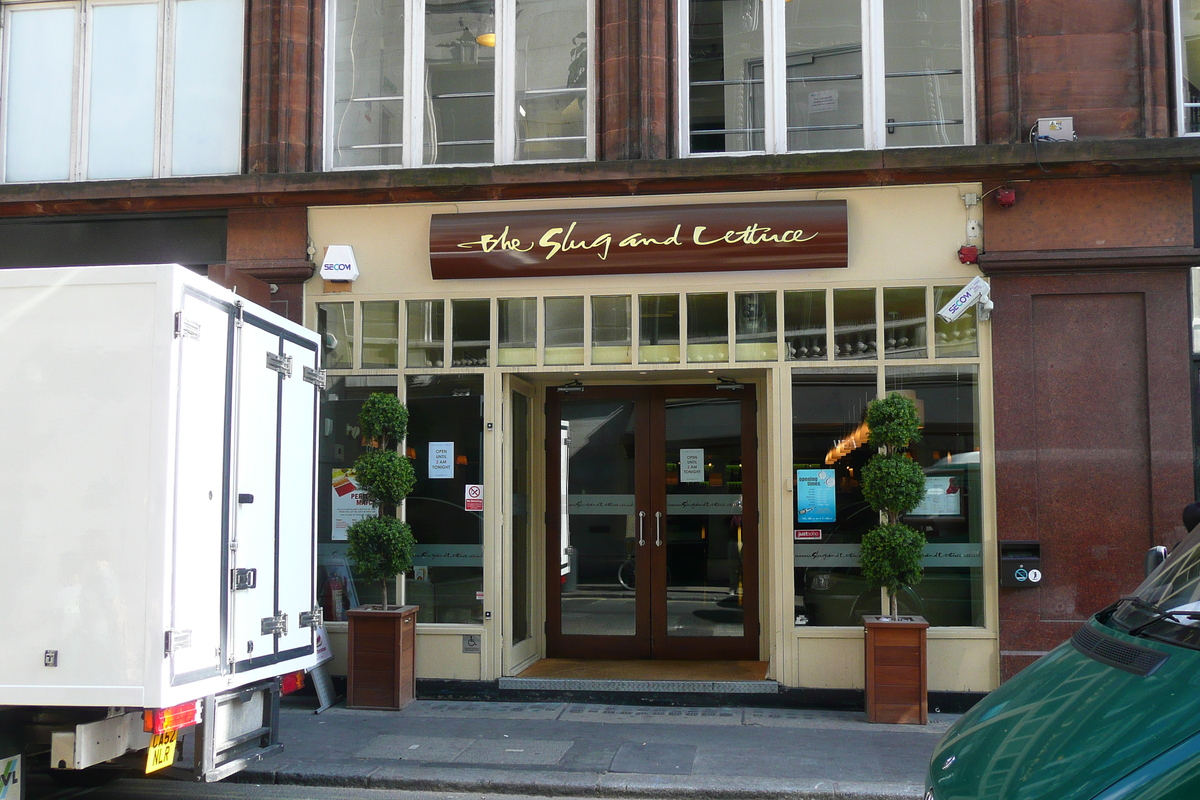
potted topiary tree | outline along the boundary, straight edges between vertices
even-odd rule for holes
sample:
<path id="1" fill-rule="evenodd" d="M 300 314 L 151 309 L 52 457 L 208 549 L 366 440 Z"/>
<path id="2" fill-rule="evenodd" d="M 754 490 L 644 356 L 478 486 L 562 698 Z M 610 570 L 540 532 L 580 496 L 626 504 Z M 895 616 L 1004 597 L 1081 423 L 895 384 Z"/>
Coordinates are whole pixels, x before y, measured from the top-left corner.
<path id="1" fill-rule="evenodd" d="M 415 541 L 408 523 L 396 518 L 397 507 L 415 486 L 415 474 L 410 460 L 397 450 L 407 433 L 408 411 L 394 394 L 372 393 L 364 403 L 358 418 L 365 451 L 355 460 L 354 469 L 359 489 L 378 510 L 377 516 L 361 519 L 347 529 L 347 554 L 362 579 L 380 582 L 382 604 L 362 606 L 348 612 L 348 707 L 401 709 L 414 698 L 415 630 L 416 607 L 403 605 L 403 597 L 397 598 L 401 605 L 388 604 L 388 584 L 410 568 Z"/>
<path id="2" fill-rule="evenodd" d="M 862 573 L 870 588 L 886 591 L 888 609 L 885 615 L 865 615 L 866 705 L 870 722 L 927 722 L 926 620 L 918 616 L 900 616 L 899 593 L 921 582 L 923 572 L 921 560 L 926 541 L 923 533 L 899 522 L 901 516 L 913 510 L 925 495 L 925 471 L 906 453 L 910 443 L 919 438 L 919 418 L 914 401 L 894 391 L 885 398 L 873 401 L 868 407 L 869 442 L 879 450 L 862 469 L 863 496 L 867 503 L 881 514 L 881 523 L 863 535 L 860 558 Z"/>

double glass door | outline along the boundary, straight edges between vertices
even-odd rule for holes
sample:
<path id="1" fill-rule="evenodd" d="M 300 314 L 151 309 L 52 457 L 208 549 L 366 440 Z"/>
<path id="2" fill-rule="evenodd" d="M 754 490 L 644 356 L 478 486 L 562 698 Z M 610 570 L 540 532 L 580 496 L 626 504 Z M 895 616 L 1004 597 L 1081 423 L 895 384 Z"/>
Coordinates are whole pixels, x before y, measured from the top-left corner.
<path id="1" fill-rule="evenodd" d="M 568 394 L 550 390 L 547 404 L 548 590 L 548 654 L 554 658 L 758 659 L 757 515 L 755 461 L 756 422 L 753 386 L 726 386 L 589 387 Z"/>

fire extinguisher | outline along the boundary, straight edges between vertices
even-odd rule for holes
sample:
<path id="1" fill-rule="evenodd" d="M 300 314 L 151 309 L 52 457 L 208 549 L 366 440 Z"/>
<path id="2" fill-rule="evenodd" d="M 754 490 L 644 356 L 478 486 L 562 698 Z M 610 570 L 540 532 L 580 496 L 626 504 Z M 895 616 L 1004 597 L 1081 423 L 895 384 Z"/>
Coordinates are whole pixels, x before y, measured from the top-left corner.
<path id="1" fill-rule="evenodd" d="M 326 592 L 325 603 L 330 612 L 331 618 L 336 621 L 342 621 L 346 620 L 345 595 L 345 588 L 342 579 L 336 575 L 329 578 L 326 585 Z"/>

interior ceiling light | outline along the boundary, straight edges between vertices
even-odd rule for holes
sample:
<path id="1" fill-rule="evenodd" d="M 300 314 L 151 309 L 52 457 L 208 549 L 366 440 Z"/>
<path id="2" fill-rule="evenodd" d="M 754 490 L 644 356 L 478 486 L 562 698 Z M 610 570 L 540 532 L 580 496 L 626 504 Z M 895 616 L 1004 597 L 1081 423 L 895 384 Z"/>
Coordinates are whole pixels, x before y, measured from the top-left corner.
<path id="1" fill-rule="evenodd" d="M 493 32 L 479 34 L 475 39 L 476 43 L 482 46 L 492 48 L 496 47 L 496 34 Z"/>

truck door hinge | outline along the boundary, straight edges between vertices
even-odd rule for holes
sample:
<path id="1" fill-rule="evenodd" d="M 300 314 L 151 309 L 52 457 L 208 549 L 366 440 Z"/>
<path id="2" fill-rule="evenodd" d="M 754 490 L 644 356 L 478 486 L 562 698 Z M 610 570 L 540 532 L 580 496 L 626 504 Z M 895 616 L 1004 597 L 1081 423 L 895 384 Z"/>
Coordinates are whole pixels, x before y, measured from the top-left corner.
<path id="1" fill-rule="evenodd" d="M 293 360 L 292 356 L 281 355 L 271 352 L 266 352 L 266 364 L 267 368 L 275 371 L 287 378 L 292 377 L 293 371 Z"/>
<path id="2" fill-rule="evenodd" d="M 299 615 L 299 627 L 318 628 L 324 626 L 323 613 L 323 609 L 319 606 L 314 606 L 310 612 L 304 612 Z"/>
<path id="3" fill-rule="evenodd" d="M 261 635 L 277 635 L 282 636 L 287 634 L 287 616 L 285 612 L 272 617 L 263 618 L 261 621 Z"/>
<path id="4" fill-rule="evenodd" d="M 230 584 L 233 591 L 252 589 L 256 588 L 257 582 L 257 572 L 256 568 L 235 568 L 231 570 L 231 577 Z"/>
<path id="5" fill-rule="evenodd" d="M 326 371 L 323 369 L 314 369 L 305 365 L 303 368 L 303 380 L 315 385 L 318 389 L 324 391 L 327 387 Z"/>
<path id="6" fill-rule="evenodd" d="M 165 657 L 169 657 L 175 652 L 184 648 L 190 647 L 192 643 L 192 630 L 166 630 L 165 635 L 164 649 L 165 651 Z"/>
<path id="7" fill-rule="evenodd" d="M 200 324 L 184 317 L 182 311 L 175 313 L 175 325 L 174 334 L 175 338 L 189 338 L 198 339 L 200 335 Z"/>
<path id="8" fill-rule="evenodd" d="M 235 318 L 234 316 L 235 327 L 240 328 L 243 326 L 244 320 L 244 305 L 240 300 L 234 304 L 234 310 Z"/>

